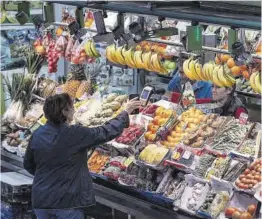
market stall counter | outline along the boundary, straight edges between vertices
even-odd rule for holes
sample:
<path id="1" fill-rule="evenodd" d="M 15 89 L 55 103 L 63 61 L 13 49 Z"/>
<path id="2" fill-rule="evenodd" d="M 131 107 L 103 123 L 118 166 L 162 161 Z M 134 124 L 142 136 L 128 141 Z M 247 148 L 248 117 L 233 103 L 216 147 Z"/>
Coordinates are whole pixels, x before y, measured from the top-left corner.
<path id="1" fill-rule="evenodd" d="M 188 219 L 193 217 L 181 212 L 174 212 L 171 206 L 162 206 L 146 200 L 146 198 L 131 190 L 126 189 L 112 182 L 106 181 L 101 178 L 93 176 L 93 184 L 96 196 L 96 200 L 99 205 L 107 206 L 111 208 L 113 213 L 112 213 L 114 218 L 135 218 L 152 219 L 161 217 L 167 219 L 171 218 L 184 219 Z M 6 151 L 2 149 L 1 152 L 1 172 L 8 172 L 13 171 L 22 174 L 26 176 L 33 177 L 33 176 L 23 169 L 23 158 L 17 156 Z M 90 215 L 93 217 L 94 215 Z"/>

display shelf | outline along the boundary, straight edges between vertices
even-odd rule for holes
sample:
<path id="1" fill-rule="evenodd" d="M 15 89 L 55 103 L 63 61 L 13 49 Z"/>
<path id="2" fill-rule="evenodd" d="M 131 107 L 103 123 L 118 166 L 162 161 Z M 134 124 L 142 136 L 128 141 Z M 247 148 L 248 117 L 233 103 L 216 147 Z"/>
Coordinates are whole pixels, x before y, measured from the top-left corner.
<path id="1" fill-rule="evenodd" d="M 127 214 L 129 214 L 137 218 L 150 219 L 157 219 L 161 217 L 167 219 L 171 219 L 175 218 L 180 219 L 190 219 L 190 216 L 183 212 L 174 212 L 172 209 L 172 205 L 168 206 L 161 206 L 151 203 L 147 201 L 138 193 L 132 190 L 129 190 L 125 187 L 117 185 L 115 183 L 107 181 L 101 178 L 94 179 L 93 187 L 95 191 L 96 201 L 101 204 L 105 205 L 113 209 L 118 209 Z M 14 171 L 25 175 L 30 177 L 34 177 L 23 169 L 23 159 L 2 149 L 1 152 L 1 167 L 9 170 L 10 171 Z"/>
<path id="2" fill-rule="evenodd" d="M 158 43 L 162 43 L 167 45 L 183 47 L 183 44 L 179 42 L 173 42 L 168 40 L 154 39 L 148 39 L 147 41 Z M 212 47 L 202 46 L 202 50 L 204 51 L 217 53 L 230 54 L 231 54 L 228 50 L 216 48 Z M 262 56 L 256 54 L 252 54 L 250 55 L 254 58 L 262 59 Z M 194 53 L 191 54 L 194 55 Z"/>
<path id="3" fill-rule="evenodd" d="M 27 23 L 23 25 L 10 23 L 4 23 L 0 25 L 1 27 L 1 31 L 19 30 L 31 29 L 35 29 L 35 27 L 33 23 Z"/>
<path id="4" fill-rule="evenodd" d="M 259 99 L 261 99 L 261 95 L 260 94 L 252 93 L 248 93 L 236 90 L 236 93 L 243 96 L 248 97 Z"/>
<path id="5" fill-rule="evenodd" d="M 162 43 L 167 45 L 174 46 L 183 47 L 183 44 L 179 42 L 169 41 L 170 40 L 165 40 L 154 38 L 150 39 L 146 39 L 145 41 L 157 43 Z M 225 54 L 230 54 L 232 53 L 227 50 L 223 49 L 221 49 L 213 47 L 202 46 L 202 50 L 208 52 L 218 53 Z M 201 55 L 193 52 L 190 52 L 182 51 L 181 53 L 186 55 L 193 56 L 198 56 Z M 262 56 L 255 54 L 251 54 L 252 57 L 256 59 L 262 59 Z M 97 33 L 98 32 L 94 29 L 84 28 L 84 29 L 93 33 Z M 60 24 L 63 26 L 68 26 L 68 24 L 62 23 Z M 60 22 L 56 22 L 56 23 L 58 26 Z"/>

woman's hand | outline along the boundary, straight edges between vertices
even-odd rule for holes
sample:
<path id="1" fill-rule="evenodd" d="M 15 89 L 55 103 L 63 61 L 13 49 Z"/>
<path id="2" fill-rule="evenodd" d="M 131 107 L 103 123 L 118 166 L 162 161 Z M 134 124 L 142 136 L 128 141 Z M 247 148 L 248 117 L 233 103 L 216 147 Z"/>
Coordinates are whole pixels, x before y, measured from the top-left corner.
<path id="1" fill-rule="evenodd" d="M 125 111 L 129 114 L 131 114 L 134 110 L 139 108 L 141 105 L 141 101 L 138 100 L 138 98 L 133 98 L 133 99 L 128 101 L 126 105 Z"/>

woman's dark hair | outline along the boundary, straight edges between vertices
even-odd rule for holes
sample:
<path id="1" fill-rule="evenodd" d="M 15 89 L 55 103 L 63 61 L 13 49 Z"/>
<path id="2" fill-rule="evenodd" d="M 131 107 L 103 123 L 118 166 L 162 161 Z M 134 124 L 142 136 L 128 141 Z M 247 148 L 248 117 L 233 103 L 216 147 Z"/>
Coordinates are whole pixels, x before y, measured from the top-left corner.
<path id="1" fill-rule="evenodd" d="M 44 108 L 43 108 L 45 116 L 49 122 L 51 122 L 55 124 L 58 124 L 65 123 L 67 119 L 65 115 L 64 114 L 65 111 L 69 111 L 73 106 L 73 102 L 71 98 L 67 93 L 62 93 L 64 94 L 58 94 L 47 98 L 44 104 Z"/>

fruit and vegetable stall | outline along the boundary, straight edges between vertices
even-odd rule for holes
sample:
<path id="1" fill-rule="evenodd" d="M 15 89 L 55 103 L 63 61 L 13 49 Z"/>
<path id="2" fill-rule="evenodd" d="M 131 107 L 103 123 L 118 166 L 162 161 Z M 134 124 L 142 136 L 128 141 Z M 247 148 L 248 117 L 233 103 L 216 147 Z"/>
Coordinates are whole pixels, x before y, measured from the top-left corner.
<path id="1" fill-rule="evenodd" d="M 231 28 L 226 35 L 224 27 L 218 26 L 223 33 L 218 46 L 212 48 L 201 44 L 201 48 L 194 47 L 190 48 L 188 41 L 176 42 L 172 36 L 163 36 L 161 31 L 156 33 L 153 28 L 163 30 L 165 34 L 169 34 L 171 28 L 177 28 L 172 20 L 178 19 L 192 20 L 191 13 L 187 12 L 173 14 L 169 11 L 149 4 L 154 10 L 139 5 L 135 13 L 133 2 L 127 7 L 120 3 L 94 4 L 67 2 L 59 2 L 63 4 L 71 4 L 78 7 L 74 14 L 67 8 L 63 11 L 61 21 L 37 24 L 39 35 L 25 57 L 25 73 L 2 74 L 4 90 L 11 102 L 3 114 L 1 124 L 2 153 L 1 157 L 2 165 L 15 171 L 28 175 L 22 167 L 22 161 L 32 133 L 47 122 L 43 112 L 44 99 L 55 94 L 68 93 L 74 101 L 75 115 L 72 123 L 88 127 L 96 127 L 104 124 L 114 118 L 124 110 L 130 93 L 109 90 L 110 83 L 96 83 L 99 72 L 107 71 L 105 66 L 113 66 L 124 69 L 134 69 L 151 72 L 160 77 L 170 79 L 177 68 L 178 62 L 182 60 L 181 66 L 187 78 L 193 81 L 208 81 L 219 87 L 232 87 L 236 85 L 236 93 L 261 101 L 261 36 L 254 38 L 255 32 L 240 32 L 248 42 L 241 54 L 232 48 L 232 32 L 236 28 Z M 97 201 L 116 209 L 120 209 L 139 218 L 219 218 L 246 219 L 259 218 L 261 208 L 262 192 L 261 123 L 249 121 L 245 113 L 238 119 L 232 117 L 219 115 L 207 110 L 210 105 L 198 104 L 191 99 L 174 102 L 167 92 L 165 98 L 150 102 L 145 106 L 140 108 L 138 114 L 130 115 L 130 126 L 124 130 L 122 134 L 111 141 L 88 151 L 87 165 L 93 178 Z M 146 24 L 149 32 L 132 32 L 133 36 L 139 33 L 143 40 L 133 43 L 137 38 L 132 39 L 122 33 L 113 42 L 105 43 L 111 36 L 108 32 L 97 34 L 95 24 L 98 30 L 96 9 L 102 10 L 106 21 L 105 11 L 110 10 L 134 14 L 163 15 L 154 20 L 148 20 Z M 257 24 L 262 22 L 255 19 L 245 23 L 235 15 L 226 19 L 215 18 L 209 14 L 195 17 L 197 23 L 189 24 L 196 32 L 200 22 L 211 22 L 232 27 L 259 29 Z M 58 71 L 58 64 L 61 60 L 71 64 L 65 77 L 54 80 L 49 77 Z M 190 40 L 197 39 L 190 28 L 184 26 Z M 43 77 L 39 72 L 45 63 L 48 67 L 47 76 Z M 217 26 L 208 26 L 205 31 L 215 32 Z M 83 23 L 78 11 L 87 6 L 84 12 Z M 202 58 L 210 52 L 214 55 L 208 59 Z M 159 24 L 160 28 L 152 26 L 156 20 Z M 56 2 L 47 1 L 48 7 Z M 165 22 L 164 15 L 170 19 Z M 114 34 L 121 30 L 116 28 Z M 98 38 L 104 34 L 106 38 Z M 79 23 L 78 29 L 74 24 Z M 51 23 L 52 28 L 46 26 Z"/>

